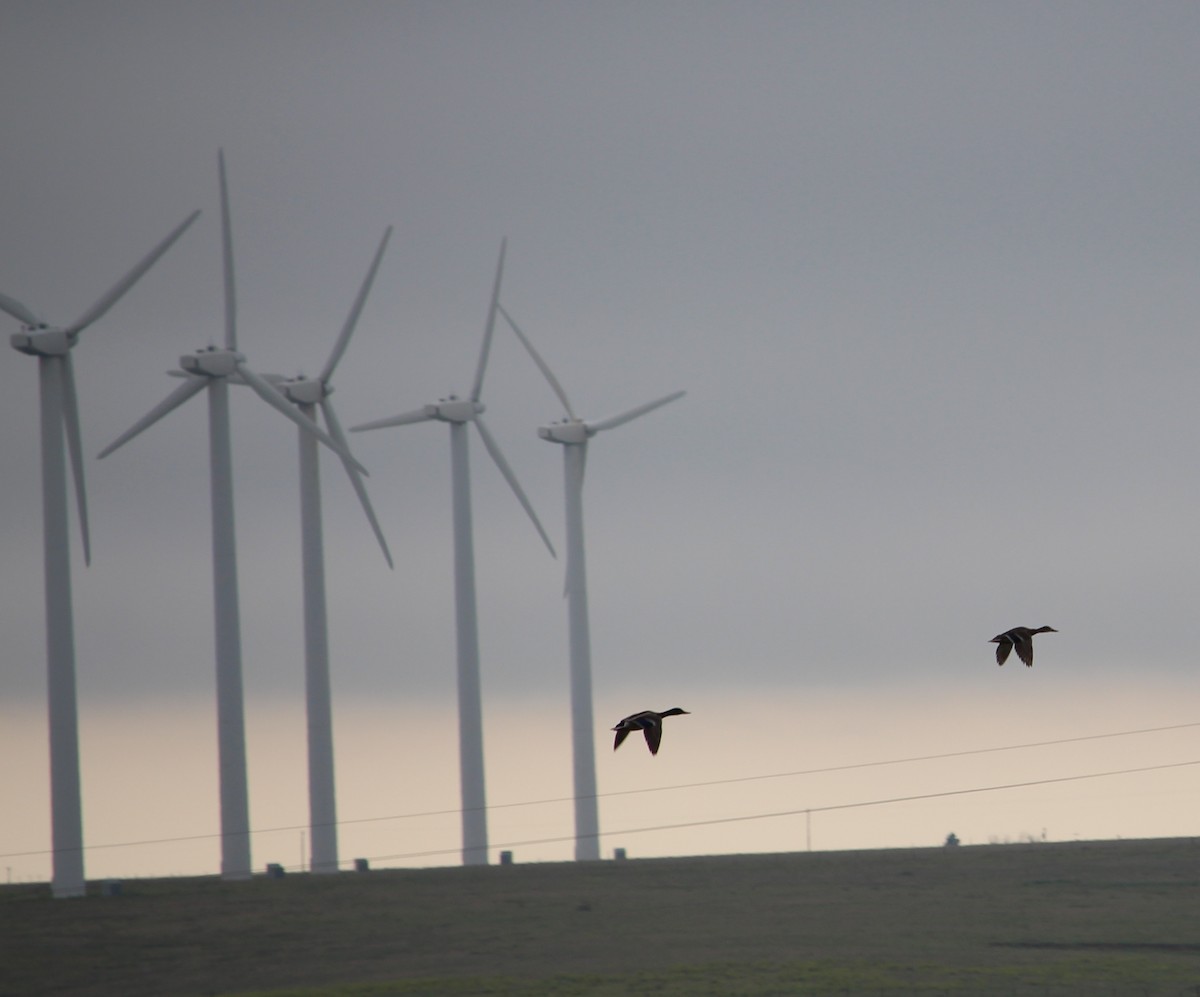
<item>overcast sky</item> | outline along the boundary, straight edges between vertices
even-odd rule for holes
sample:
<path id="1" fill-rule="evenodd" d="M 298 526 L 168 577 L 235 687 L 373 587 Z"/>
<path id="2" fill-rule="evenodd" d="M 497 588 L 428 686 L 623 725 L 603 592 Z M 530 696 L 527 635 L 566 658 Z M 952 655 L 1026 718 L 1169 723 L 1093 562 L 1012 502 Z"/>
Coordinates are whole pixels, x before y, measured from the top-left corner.
<path id="1" fill-rule="evenodd" d="M 75 2 L 0 2 L 1 289 L 53 324 L 71 322 L 194 208 L 201 220 L 75 348 L 93 536 L 93 565 L 73 559 L 85 767 L 100 765 L 102 718 L 199 713 L 195 746 L 175 727 L 178 757 L 211 758 L 213 670 L 207 419 L 199 397 L 102 462 L 93 456 L 176 386 L 164 372 L 222 336 L 217 150 L 228 160 L 238 284 L 239 346 L 260 374 L 319 371 L 387 224 L 396 232 L 335 385 L 345 425 L 383 418 L 471 387 L 500 240 L 509 239 L 502 301 L 552 365 L 580 416 L 599 418 L 682 387 L 686 398 L 592 442 L 585 499 L 601 787 L 618 788 L 606 727 L 634 709 L 685 706 L 663 743 L 684 753 L 668 782 L 708 779 L 717 747 L 736 776 L 838 763 L 854 745 L 821 741 L 828 703 L 857 703 L 830 738 L 873 716 L 924 735 L 956 715 L 944 751 L 1194 720 L 1199 473 L 1195 411 L 1200 273 L 1200 8 L 1190 3 L 843 3 Z M 392 737 L 389 708 L 445 729 L 399 750 L 446 753 L 445 801 L 457 801 L 448 429 L 438 422 L 352 437 L 397 564 L 389 571 L 337 461 L 323 460 L 334 683 L 342 728 L 365 702 Z M 565 607 L 561 574 L 474 436 L 472 464 L 484 690 L 493 785 L 524 786 L 522 751 L 558 759 L 534 796 L 569 794 Z M 234 390 L 236 506 L 249 722 L 303 696 L 295 429 L 247 390 Z M 44 755 L 44 650 L 36 363 L 11 350 L 0 359 L 0 698 L 9 717 L 5 754 Z M 512 335 L 499 326 L 483 394 L 490 426 L 561 550 L 562 452 L 535 435 L 562 408 Z M 1035 669 L 996 668 L 989 637 L 1014 625 L 1042 626 Z M 9 850 L 44 847 L 43 769 L 6 788 L 34 799 L 32 825 L 5 814 Z M 763 701 L 792 703 L 796 723 L 741 737 Z M 509 738 L 498 717 L 561 711 L 561 744 L 514 720 Z M 301 741 L 281 814 L 305 815 Z M 103 823 L 98 781 L 125 771 L 118 755 L 87 786 L 90 828 Z M 879 744 L 862 731 L 867 759 L 913 754 L 903 736 Z M 123 749 L 140 759 L 162 749 L 149 735 Z M 253 824 L 271 803 L 261 787 L 251 801 Z M 1146 764 L 1191 758 L 1185 743 Z M 1194 832 L 1168 820 L 1150 833 Z"/>

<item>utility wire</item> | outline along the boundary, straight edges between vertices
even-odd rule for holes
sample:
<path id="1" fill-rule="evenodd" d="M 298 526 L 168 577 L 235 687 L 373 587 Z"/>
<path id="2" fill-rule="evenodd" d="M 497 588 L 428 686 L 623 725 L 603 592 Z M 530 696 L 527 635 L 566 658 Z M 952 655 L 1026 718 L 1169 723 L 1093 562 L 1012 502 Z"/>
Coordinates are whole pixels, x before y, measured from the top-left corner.
<path id="1" fill-rule="evenodd" d="M 1000 746 L 831 766 L 662 786 L 613 791 L 595 794 L 595 799 L 671 791 L 837 772 L 1008 751 L 1175 730 L 1200 726 L 1199 721 L 1177 724 Z M 546 799 L 493 804 L 480 808 L 456 808 L 403 814 L 341 820 L 339 825 L 440 816 L 455 815 L 480 809 L 495 810 L 562 803 L 573 803 L 578 797 L 566 796 Z M 283 831 L 303 829 L 304 826 L 272 828 L 263 831 Z"/>
<path id="2" fill-rule="evenodd" d="M 596 794 L 596 798 L 603 798 L 671 791 L 854 770 L 1065 744 L 1199 727 L 1199 721 L 1050 740 L 864 762 L 655 787 L 613 791 Z M 574 795 L 546 799 L 494 804 L 481 808 L 457 808 L 339 820 L 337 826 L 441 816 L 451 816 L 479 809 L 494 810 L 574 802 Z M 198 834 L 100 844 L 85 845 L 85 851 L 187 842 L 221 837 L 220 831 Z M 307 830 L 312 826 L 308 823 L 253 829 L 247 833 L 252 835 Z M 39 849 L 0 854 L 0 858 L 12 858 L 51 854 L 53 849 Z M 548 840 L 574 840 L 570 838 Z"/>
<path id="3" fill-rule="evenodd" d="M 977 749 L 972 749 L 886 760 L 880 760 L 777 773 L 738 777 L 668 786 L 618 791 L 597 795 L 602 796 L 613 796 L 703 787 L 753 781 L 819 774 L 991 753 L 1037 747 L 1042 747 L 1200 726 L 1200 721 L 1180 724 L 1075 737 Z M 505 806 L 516 806 L 529 804 L 508 804 Z M 537 802 L 562 802 L 561 800 Z"/>
<path id="4" fill-rule="evenodd" d="M 884 805 L 1022 788 L 1186 767 L 1200 765 L 1200 759 L 1188 761 L 1029 781 L 856 802 L 809 807 L 773 812 L 626 829 L 619 831 L 599 832 L 579 837 L 606 837 L 699 827 Z M 376 861 L 398 860 L 457 853 L 462 850 L 458 847 L 374 857 Z M 505 848 L 566 842 L 576 840 L 575 835 L 503 843 L 492 847 Z"/>

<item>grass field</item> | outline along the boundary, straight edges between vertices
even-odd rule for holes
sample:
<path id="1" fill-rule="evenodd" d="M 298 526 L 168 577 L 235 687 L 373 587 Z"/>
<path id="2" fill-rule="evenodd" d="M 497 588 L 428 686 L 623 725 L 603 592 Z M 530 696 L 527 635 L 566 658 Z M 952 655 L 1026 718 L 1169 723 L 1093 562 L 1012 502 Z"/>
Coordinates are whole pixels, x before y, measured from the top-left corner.
<path id="1" fill-rule="evenodd" d="M 122 896 L 51 901 L 47 887 L 0 886 L 0 996 L 165 997 L 220 994 L 290 997 L 511 994 L 531 995 L 882 994 L 1200 994 L 1200 838 L 1145 841 L 1055 843 L 382 871 L 223 883 L 214 878 L 125 881 Z"/>

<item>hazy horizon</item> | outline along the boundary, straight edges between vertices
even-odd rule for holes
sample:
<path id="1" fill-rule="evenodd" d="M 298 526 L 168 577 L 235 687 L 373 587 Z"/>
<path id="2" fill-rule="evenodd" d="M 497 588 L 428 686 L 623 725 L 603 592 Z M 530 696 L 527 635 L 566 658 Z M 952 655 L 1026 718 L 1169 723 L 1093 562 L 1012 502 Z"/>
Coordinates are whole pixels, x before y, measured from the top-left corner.
<path id="1" fill-rule="evenodd" d="M 764 701 L 731 693 L 687 702 L 691 715 L 670 720 L 657 758 L 633 737 L 614 754 L 609 732 L 597 732 L 602 859 L 623 847 L 631 858 L 675 855 L 938 846 L 953 832 L 964 844 L 1190 836 L 1195 831 L 1189 791 L 1197 776 L 1191 765 L 1125 775 L 1104 775 L 1132 768 L 1194 764 L 1194 714 L 1164 701 L 1164 690 L 1123 686 L 1123 709 L 1096 694 L 1080 702 L 1087 714 L 1064 722 L 1049 703 L 1014 724 L 1009 715 L 1024 704 L 1020 692 L 1004 689 L 982 710 L 965 697 L 929 705 L 912 693 L 894 688 L 887 704 L 856 705 L 852 691 Z M 88 878 L 217 874 L 220 854 L 216 807 L 215 721 L 211 704 L 143 704 L 89 710 L 82 719 Z M 454 718 L 413 705 L 382 705 L 355 698 L 340 701 L 336 719 L 341 860 L 345 870 L 360 856 L 377 868 L 458 865 L 461 845 Z M 518 862 L 569 861 L 574 856 L 568 715 L 544 702 L 529 704 L 492 700 L 485 717 L 491 862 L 510 849 Z M 276 861 L 292 872 L 307 869 L 307 798 L 303 701 L 273 702 L 258 698 L 247 703 L 254 871 Z M 46 880 L 50 869 L 48 792 L 43 771 L 33 766 L 6 779 L 4 796 L 40 803 L 31 813 L 7 817 L 3 863 L 13 882 Z M 45 718 L 3 709 L 4 729 L 13 742 L 38 743 Z M 163 759 L 152 748 L 172 737 L 196 746 L 183 757 Z M 720 710 L 749 719 L 741 729 Z M 598 701 L 598 712 L 618 705 L 610 697 Z M 790 730 L 785 750 L 779 730 Z"/>

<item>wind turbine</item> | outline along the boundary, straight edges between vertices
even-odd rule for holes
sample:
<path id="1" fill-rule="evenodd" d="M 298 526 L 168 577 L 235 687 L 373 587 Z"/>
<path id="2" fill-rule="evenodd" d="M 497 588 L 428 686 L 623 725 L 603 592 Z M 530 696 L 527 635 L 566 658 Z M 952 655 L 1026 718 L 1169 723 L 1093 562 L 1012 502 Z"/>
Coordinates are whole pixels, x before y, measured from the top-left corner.
<path id="1" fill-rule="evenodd" d="M 552 555 L 555 550 L 505 457 L 481 417 L 486 408 L 480 400 L 484 375 L 493 335 L 506 244 L 503 240 L 472 390 L 465 400 L 453 395 L 404 414 L 352 427 L 352 432 L 438 420 L 450 425 L 457 638 L 457 664 L 463 840 L 462 855 L 464 865 L 486 864 L 488 844 L 484 770 L 480 670 L 470 492 L 467 425 L 474 423 L 488 452 L 520 502 Z"/>
<path id="2" fill-rule="evenodd" d="M 48 685 L 53 865 L 52 892 L 55 897 L 73 897 L 85 894 L 72 597 L 71 591 L 65 436 L 73 474 L 85 563 L 90 563 L 90 543 L 78 405 L 71 353 L 80 333 L 104 315 L 176 241 L 200 213 L 191 214 L 124 277 L 72 324 L 58 328 L 42 321 L 23 303 L 0 294 L 0 309 L 22 322 L 22 330 L 11 335 L 11 345 L 18 351 L 38 358 L 39 368 Z"/>
<path id="3" fill-rule="evenodd" d="M 576 838 L 576 860 L 599 860 L 599 829 L 594 747 L 590 636 L 587 596 L 582 494 L 588 443 L 596 434 L 624 424 L 682 397 L 686 392 L 678 391 L 599 421 L 585 421 L 576 416 L 562 387 L 546 363 L 504 308 L 497 303 L 497 309 L 520 340 L 564 406 L 568 418 L 539 428 L 538 433 L 542 439 L 564 445 L 566 534 L 567 538 L 566 590 L 568 611 Z"/>
<path id="4" fill-rule="evenodd" d="M 264 401 L 350 461 L 354 459 L 326 433 L 298 412 L 270 383 L 249 369 L 244 355 L 237 351 L 235 286 L 229 204 L 223 151 L 219 156 L 225 307 L 225 347 L 211 346 L 179 359 L 184 382 L 99 454 L 102 459 L 202 391 L 208 391 L 209 407 L 218 742 L 221 822 L 222 876 L 227 879 L 245 879 L 251 876 L 239 605 L 237 585 L 228 388 L 231 381 L 248 384 Z"/>
<path id="5" fill-rule="evenodd" d="M 317 873 L 335 872 L 339 869 L 325 573 L 317 438 L 304 427 L 299 432 L 302 566 L 303 577 L 310 813 L 310 870 Z M 332 438 L 348 453 L 345 436 L 330 400 L 333 372 L 344 354 L 374 280 L 392 231 L 391 225 L 385 231 L 367 275 L 324 367 L 316 378 L 300 377 L 289 379 L 264 376 L 315 425 L 319 409 Z M 341 459 L 389 567 L 393 566 L 392 557 L 356 464 L 343 455 Z"/>

